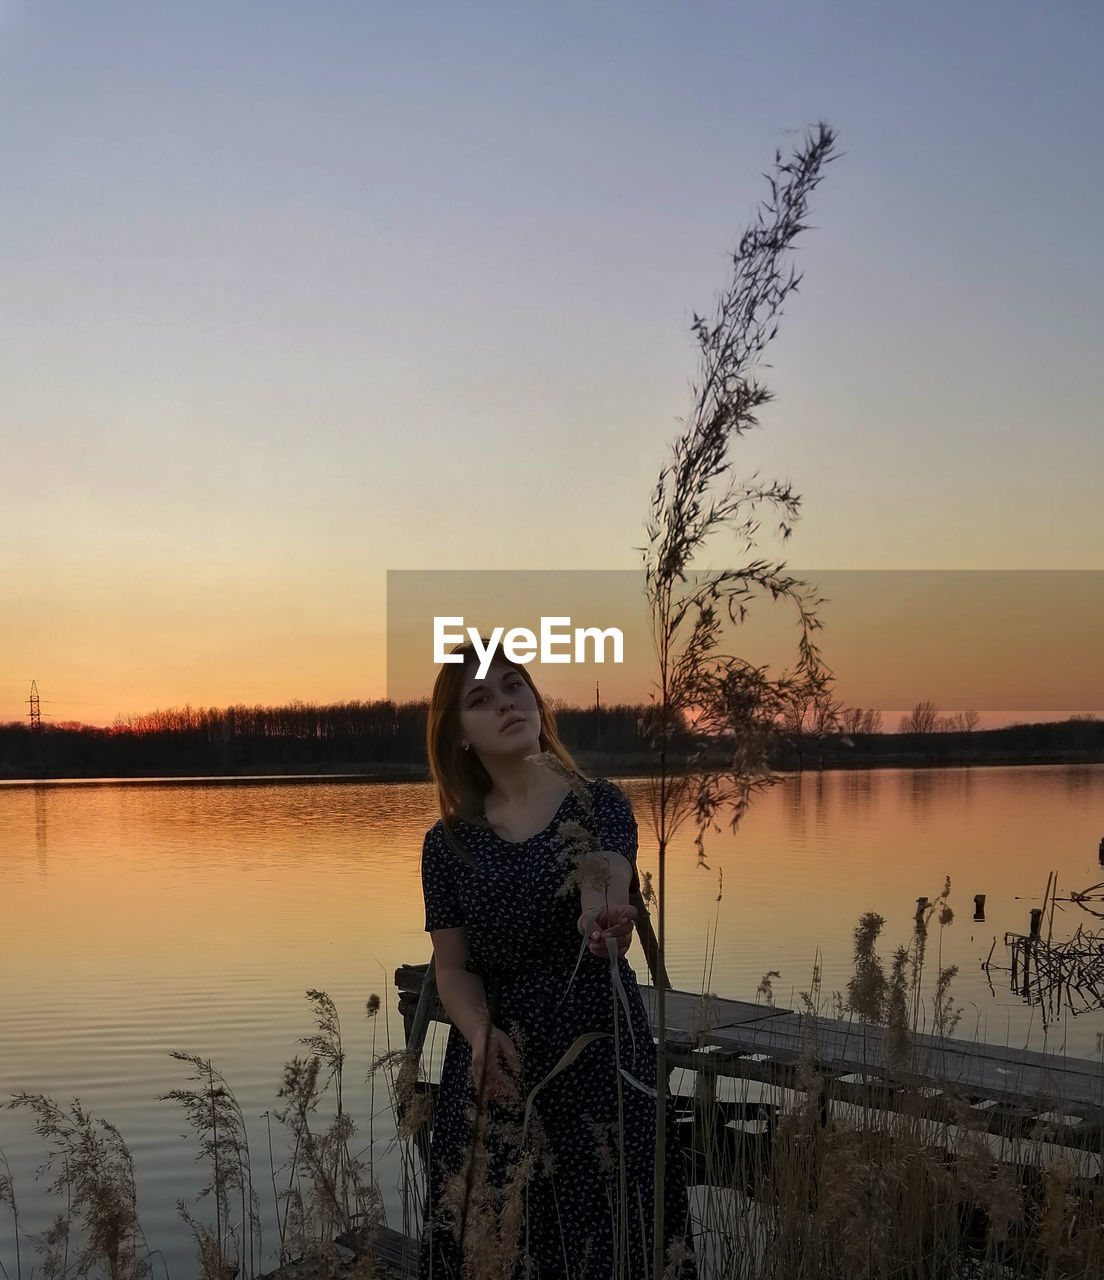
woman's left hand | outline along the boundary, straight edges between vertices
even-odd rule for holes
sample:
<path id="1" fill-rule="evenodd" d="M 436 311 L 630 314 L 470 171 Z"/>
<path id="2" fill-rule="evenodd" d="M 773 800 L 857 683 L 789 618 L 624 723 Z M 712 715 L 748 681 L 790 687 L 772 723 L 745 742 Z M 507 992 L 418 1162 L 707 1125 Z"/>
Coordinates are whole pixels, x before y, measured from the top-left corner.
<path id="1" fill-rule="evenodd" d="M 624 956 L 629 948 L 637 916 L 636 908 L 628 904 L 617 904 L 604 907 L 596 912 L 586 912 L 579 918 L 578 925 L 580 932 L 586 935 L 588 948 L 592 954 L 601 958 L 608 958 L 606 937 L 613 937 L 617 945 L 618 957 Z"/>

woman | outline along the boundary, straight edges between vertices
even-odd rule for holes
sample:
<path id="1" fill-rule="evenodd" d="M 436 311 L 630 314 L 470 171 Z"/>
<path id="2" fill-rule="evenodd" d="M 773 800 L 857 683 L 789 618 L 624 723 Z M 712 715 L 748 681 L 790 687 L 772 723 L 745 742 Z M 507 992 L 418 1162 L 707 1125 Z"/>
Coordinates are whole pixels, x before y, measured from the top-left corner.
<path id="1" fill-rule="evenodd" d="M 554 720 L 526 670 L 498 656 L 481 680 L 470 644 L 455 650 L 465 661 L 443 665 L 434 688 L 428 720 L 428 752 L 442 818 L 427 832 L 421 857 L 427 928 L 433 943 L 438 993 L 452 1023 L 433 1123 L 429 1200 L 421 1256 L 422 1277 L 529 1277 L 533 1280 L 605 1280 L 613 1273 L 641 1280 L 652 1275 L 655 1053 L 649 1021 L 631 968 L 625 959 L 636 913 L 628 901 L 636 886 L 637 830 L 631 807 L 612 782 L 583 780 L 556 734 Z M 681 1277 L 694 1277 L 683 1161 L 668 1097 L 664 1241 Z"/>

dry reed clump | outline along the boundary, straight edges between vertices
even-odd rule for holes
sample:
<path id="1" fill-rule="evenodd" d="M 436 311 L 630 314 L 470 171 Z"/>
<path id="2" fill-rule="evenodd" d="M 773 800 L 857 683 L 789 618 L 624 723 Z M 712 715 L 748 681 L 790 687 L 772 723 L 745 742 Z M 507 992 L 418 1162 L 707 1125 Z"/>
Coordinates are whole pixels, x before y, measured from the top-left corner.
<path id="1" fill-rule="evenodd" d="M 308 990 L 317 1030 L 299 1041 L 312 1052 L 306 1060 L 296 1056 L 285 1066 L 277 1096 L 284 1104 L 274 1114 L 291 1136 L 291 1151 L 282 1168 L 288 1183 L 281 1192 L 277 1187 L 277 1170 L 271 1169 L 279 1237 L 278 1261 L 284 1266 L 295 1259 L 299 1276 L 350 1275 L 350 1268 L 334 1245 L 339 1233 L 371 1234 L 382 1221 L 382 1199 L 378 1187 L 364 1176 L 364 1163 L 351 1153 L 350 1144 L 357 1131 L 343 1101 L 344 1052 L 338 1010 L 325 991 Z M 206 1059 L 176 1051 L 170 1056 L 192 1065 L 197 1088 L 174 1090 L 163 1097 L 181 1103 L 200 1145 L 198 1158 L 208 1161 L 212 1176 L 198 1198 L 212 1197 L 214 1223 L 200 1221 L 182 1201 L 178 1209 L 195 1236 L 200 1277 L 204 1280 L 222 1280 L 258 1274 L 261 1252 L 259 1209 L 253 1185 L 247 1130 L 241 1108 L 222 1074 Z M 313 1121 L 322 1098 L 332 1090 L 336 1112 L 326 1127 L 316 1130 Z M 358 1275 L 372 1275 L 370 1258 L 353 1266 Z"/>
<path id="2" fill-rule="evenodd" d="M 375 1272 L 370 1256 L 343 1262 L 333 1242 L 337 1232 L 353 1230 L 365 1240 L 383 1220 L 380 1188 L 363 1177 L 363 1164 L 349 1152 L 356 1128 L 342 1101 L 341 1078 L 345 1059 L 336 1007 L 324 992 L 310 991 L 318 1031 L 302 1041 L 315 1052 L 305 1062 L 297 1057 L 285 1067 L 279 1096 L 286 1101 L 280 1116 L 295 1140 L 287 1165 L 288 1187 L 278 1192 L 275 1167 L 272 1174 L 280 1236 L 279 1263 L 298 1255 L 297 1276 L 369 1277 Z M 93 1118 L 76 1100 L 66 1110 L 43 1094 L 18 1094 L 2 1106 L 32 1111 L 36 1130 L 51 1146 L 41 1171 L 60 1170 L 49 1188 L 66 1206 L 34 1241 L 45 1277 L 61 1280 L 91 1274 L 115 1280 L 142 1280 L 150 1274 L 152 1258 L 137 1218 L 137 1199 L 131 1155 L 115 1125 Z M 261 1253 L 260 1223 L 244 1115 L 227 1081 L 209 1060 L 176 1051 L 170 1056 L 193 1067 L 192 1088 L 173 1090 L 162 1099 L 181 1103 L 211 1177 L 197 1197 L 211 1204 L 211 1221 L 204 1221 L 182 1200 L 177 1208 L 196 1241 L 196 1275 L 206 1280 L 227 1280 L 259 1274 Z M 13 1180 L 6 1159 L 0 1159 L 0 1205 L 8 1205 L 15 1221 L 15 1280 L 22 1280 L 22 1234 Z M 322 1095 L 332 1089 L 338 1111 L 327 1127 L 316 1132 L 312 1122 Z M 367 1002 L 370 1017 L 380 1010 L 379 998 Z M 0 1260 L 0 1275 L 10 1275 Z"/>
<path id="3" fill-rule="evenodd" d="M 674 1242 L 667 1250 L 667 1260 L 663 1273 L 663 1280 L 683 1280 L 688 1273 L 688 1267 L 695 1262 L 695 1257 L 683 1242 Z"/>
<path id="4" fill-rule="evenodd" d="M 908 987 L 907 970 L 909 962 L 909 953 L 907 947 L 901 946 L 895 950 L 889 979 L 886 987 L 885 1006 L 886 1033 L 885 1046 L 888 1065 L 892 1071 L 901 1072 L 907 1069 L 912 1059 L 912 1042 L 908 1022 Z"/>
<path id="5" fill-rule="evenodd" d="M 841 1141 L 842 1135 L 827 1144 L 820 1172 L 821 1193 L 816 1206 L 813 1229 L 826 1255 L 837 1257 L 842 1268 L 852 1274 L 885 1274 L 888 1269 L 891 1245 L 901 1242 L 896 1232 L 900 1225 L 897 1211 L 902 1191 L 902 1164 L 880 1159 L 869 1149 L 865 1133 L 846 1135 L 851 1141 Z"/>
<path id="6" fill-rule="evenodd" d="M 462 1167 L 445 1180 L 439 1215 L 457 1240 L 467 1275 L 487 1280 L 509 1280 L 519 1263 L 527 1269 L 525 1189 L 538 1166 L 548 1173 L 546 1147 L 538 1117 L 530 1116 L 526 1122 L 522 1106 L 490 1104 L 484 1108 L 473 1102 L 466 1113 L 472 1138 Z"/>
<path id="7" fill-rule="evenodd" d="M 883 1280 L 895 1277 L 928 1278 L 982 1276 L 1005 1280 L 1013 1275 L 1042 1275 L 1033 1268 L 1011 1271 L 1006 1266 L 1018 1251 L 1005 1248 L 1015 1227 L 1023 1221 L 1023 1204 L 1015 1171 L 998 1163 L 980 1141 L 959 1140 L 957 1147 L 941 1144 L 916 1116 L 883 1114 L 864 1107 L 853 1124 L 809 1106 L 793 1105 L 778 1121 L 764 1178 L 757 1187 L 758 1258 L 755 1266 L 741 1268 L 739 1274 L 761 1280 Z"/>
<path id="8" fill-rule="evenodd" d="M 317 1106 L 319 1061 L 316 1057 L 305 1061 L 296 1058 L 286 1066 L 278 1097 L 288 1100 L 276 1116 L 294 1134 L 294 1146 L 289 1168 L 290 1183 L 283 1193 L 284 1215 L 281 1230 L 281 1256 L 286 1259 L 324 1250 L 347 1223 L 336 1181 L 340 1147 L 348 1140 L 348 1130 L 344 1117 L 337 1117 L 326 1134 L 315 1134 L 310 1128 L 309 1113 Z"/>
<path id="9" fill-rule="evenodd" d="M 1053 1161 L 1042 1174 L 1040 1201 L 1036 1214 L 1037 1238 L 1036 1259 L 1040 1269 L 1038 1274 L 1049 1280 L 1096 1280 L 1104 1273 L 1104 1198 L 1099 1179 L 1089 1180 L 1080 1176 L 1069 1159 L 1060 1158 Z"/>
<path id="10" fill-rule="evenodd" d="M 398 1048 L 376 1058 L 369 1069 L 368 1078 L 383 1070 L 388 1071 L 397 1135 L 402 1139 L 413 1139 L 431 1119 L 431 1096 L 422 1070 L 420 1052 Z M 393 1070 L 397 1063 L 398 1071 Z"/>
<path id="11" fill-rule="evenodd" d="M 762 1002 L 767 1007 L 774 1007 L 775 1001 L 773 986 L 773 980 L 782 978 L 779 970 L 768 970 L 762 976 L 756 989 L 756 1003 Z"/>
<path id="12" fill-rule="evenodd" d="M 702 1280 L 1067 1280 L 1098 1280 L 1104 1273 L 1104 1193 L 1099 1176 L 1091 1178 L 1061 1158 L 1041 1172 L 1031 1166 L 1042 1150 L 1014 1127 L 997 1134 L 968 1102 L 945 1089 L 936 1101 L 911 1069 L 883 1090 L 874 1079 L 854 1103 L 834 1101 L 821 1062 L 820 1013 L 827 1003 L 837 1018 L 847 1013 L 842 997 L 823 998 L 818 962 L 809 991 L 802 992 L 801 1045 L 789 1087 L 778 1091 L 763 1133 L 733 1141 L 712 1115 L 696 1107 L 694 1142 L 699 1177 L 711 1190 L 702 1198 Z M 856 933 L 855 971 L 847 1003 L 886 1028 L 887 1061 L 909 1065 L 913 1033 L 924 1008 L 930 1008 L 937 1032 L 954 1025 L 950 988 L 954 970 L 936 964 L 931 1005 L 919 993 L 930 920 L 950 924 L 947 887 L 934 904 L 922 900 L 912 943 L 897 949 L 888 979 L 874 950 L 882 922 L 873 912 L 862 918 Z M 773 975 L 767 974 L 759 994 L 769 997 Z"/>
<path id="13" fill-rule="evenodd" d="M 343 1072 L 345 1061 L 340 1020 L 335 1004 L 325 992 L 312 989 L 306 993 L 313 1007 L 318 1031 L 299 1040 L 312 1054 L 305 1062 L 296 1056 L 286 1067 L 278 1096 L 287 1100 L 276 1116 L 293 1137 L 293 1149 L 285 1167 L 289 1181 L 283 1196 L 285 1213 L 281 1225 L 281 1257 L 302 1256 L 328 1265 L 335 1255 L 334 1240 L 339 1234 L 355 1230 L 370 1231 L 382 1223 L 382 1196 L 366 1173 L 365 1164 L 349 1147 L 358 1129 L 343 1105 Z M 335 1114 L 326 1128 L 316 1132 L 311 1123 L 320 1100 L 333 1085 Z M 372 1017 L 379 1006 L 377 998 L 367 1006 Z M 320 1084 L 323 1065 L 327 1072 Z"/>
<path id="14" fill-rule="evenodd" d="M 132 1155 L 117 1128 L 106 1120 L 95 1120 L 76 1099 L 66 1110 L 45 1094 L 18 1093 L 2 1106 L 6 1109 L 27 1108 L 35 1116 L 34 1131 L 51 1145 L 39 1173 L 60 1169 L 48 1190 L 64 1198 L 65 1207 L 33 1241 L 41 1258 L 44 1275 L 49 1278 L 85 1275 L 100 1266 L 111 1280 L 141 1280 L 150 1274 L 150 1253 L 139 1221 Z M 5 1161 L 6 1201 L 16 1213 L 13 1182 Z"/>
<path id="15" fill-rule="evenodd" d="M 211 1197 L 214 1209 L 214 1226 L 199 1221 L 183 1201 L 178 1202 L 178 1213 L 191 1230 L 196 1243 L 202 1280 L 227 1280 L 239 1273 L 253 1274 L 260 1254 L 260 1229 L 258 1200 L 253 1187 L 247 1130 L 241 1107 L 222 1074 L 209 1061 L 192 1054 L 172 1052 L 170 1056 L 193 1067 L 191 1079 L 199 1088 L 173 1090 L 159 1099 L 177 1101 L 183 1106 L 189 1126 L 200 1142 L 197 1159 L 209 1162 L 211 1178 L 198 1195 L 200 1199 Z"/>
<path id="16" fill-rule="evenodd" d="M 1016 1231 L 1022 1235 L 1026 1220 L 1025 1197 L 1020 1177 L 1014 1167 L 998 1160 L 991 1149 L 976 1130 L 968 1127 L 970 1118 L 962 1115 L 967 1109 L 959 1103 L 960 1123 L 957 1140 L 953 1146 L 953 1165 L 963 1203 L 972 1207 L 980 1221 L 980 1230 L 983 1234 L 982 1246 L 987 1257 L 997 1257 Z"/>
<path id="17" fill-rule="evenodd" d="M 345 1055 L 342 1044 L 340 1020 L 335 1004 L 326 992 L 309 988 L 306 994 L 314 1009 L 318 1030 L 313 1034 L 299 1038 L 299 1042 L 329 1068 L 323 1089 L 333 1081 L 336 1093 L 336 1107 L 338 1115 L 342 1115 L 342 1080 Z"/>
<path id="18" fill-rule="evenodd" d="M 886 920 L 875 912 L 868 912 L 862 916 L 854 932 L 854 972 L 848 983 L 848 997 L 850 1008 L 866 1021 L 879 1024 L 882 1020 L 887 996 L 887 985 L 885 976 L 875 950 L 875 945 Z"/>
<path id="19" fill-rule="evenodd" d="M 915 1069 L 915 1036 L 929 1026 L 923 991 L 930 927 L 933 918 L 939 926 L 940 955 L 943 929 L 953 923 L 954 915 L 948 901 L 952 884 L 947 876 L 941 893 L 933 900 L 919 898 L 910 941 L 895 948 L 888 978 L 876 947 L 886 920 L 875 912 L 864 913 L 854 930 L 853 973 L 847 984 L 847 998 L 840 1008 L 858 1016 L 864 1024 L 884 1028 L 883 1044 L 886 1066 L 899 1076 Z M 938 1037 L 953 1036 L 963 1012 L 953 999 L 951 988 L 958 967 L 939 964 L 930 1004 L 930 1028 Z"/>
<path id="20" fill-rule="evenodd" d="M 815 1228 L 826 1256 L 845 1275 L 868 1276 L 956 1274 L 962 1259 L 961 1211 L 964 1206 L 960 1185 L 944 1154 L 929 1141 L 918 1126 L 899 1116 L 888 1122 L 854 1129 L 838 1128 L 830 1134 L 821 1173 L 823 1189 L 815 1211 Z"/>

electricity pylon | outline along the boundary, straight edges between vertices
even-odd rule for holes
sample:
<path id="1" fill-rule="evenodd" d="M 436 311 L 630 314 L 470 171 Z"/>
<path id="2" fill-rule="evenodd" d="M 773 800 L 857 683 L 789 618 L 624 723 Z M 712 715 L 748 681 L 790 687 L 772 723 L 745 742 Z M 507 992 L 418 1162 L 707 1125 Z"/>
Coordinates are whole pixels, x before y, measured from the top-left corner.
<path id="1" fill-rule="evenodd" d="M 39 732 L 42 730 L 40 700 L 36 681 L 32 679 L 31 683 L 30 694 L 28 701 L 30 710 L 29 711 L 30 727 L 33 732 Z"/>

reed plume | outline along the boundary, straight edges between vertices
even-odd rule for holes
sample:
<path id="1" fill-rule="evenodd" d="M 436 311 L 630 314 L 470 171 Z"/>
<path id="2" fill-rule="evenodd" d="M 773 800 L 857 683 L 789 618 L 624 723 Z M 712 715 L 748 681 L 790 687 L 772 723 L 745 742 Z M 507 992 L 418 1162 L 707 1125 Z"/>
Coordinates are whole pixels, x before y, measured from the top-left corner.
<path id="1" fill-rule="evenodd" d="M 776 152 L 770 199 L 763 202 L 732 256 L 732 273 L 709 319 L 695 313 L 691 328 L 698 347 L 698 373 L 692 387 L 692 409 L 659 474 L 646 523 L 647 544 L 641 550 L 658 670 L 653 711 L 644 724 L 658 765 L 651 789 L 651 814 L 658 845 L 658 939 L 660 962 L 666 964 L 666 854 L 672 835 L 685 820 L 693 819 L 699 856 L 704 860 L 704 835 L 720 811 L 728 811 L 734 830 L 755 792 L 774 781 L 768 762 L 773 728 L 788 700 L 800 692 L 812 701 L 824 693 L 829 678 L 813 639 L 820 600 L 780 564 L 755 559 L 742 568 L 694 574 L 694 562 L 715 535 L 727 531 L 751 552 L 764 508 L 780 512 L 778 531 L 785 542 L 801 505 L 789 484 L 735 479 L 728 454 L 730 443 L 757 425 L 756 411 L 772 397 L 755 375 L 765 348 L 776 334 L 783 305 L 802 277 L 785 265 L 797 237 L 805 228 L 810 198 L 834 155 L 835 133 L 823 122 L 786 161 Z M 721 651 L 723 619 L 737 626 L 747 617 L 748 601 L 757 595 L 793 604 L 801 631 L 795 668 L 772 679 L 767 670 Z M 665 1148 L 662 1089 L 657 1098 L 653 1274 L 662 1276 Z M 665 995 L 661 983 L 657 991 L 658 1079 L 666 1075 Z"/>

